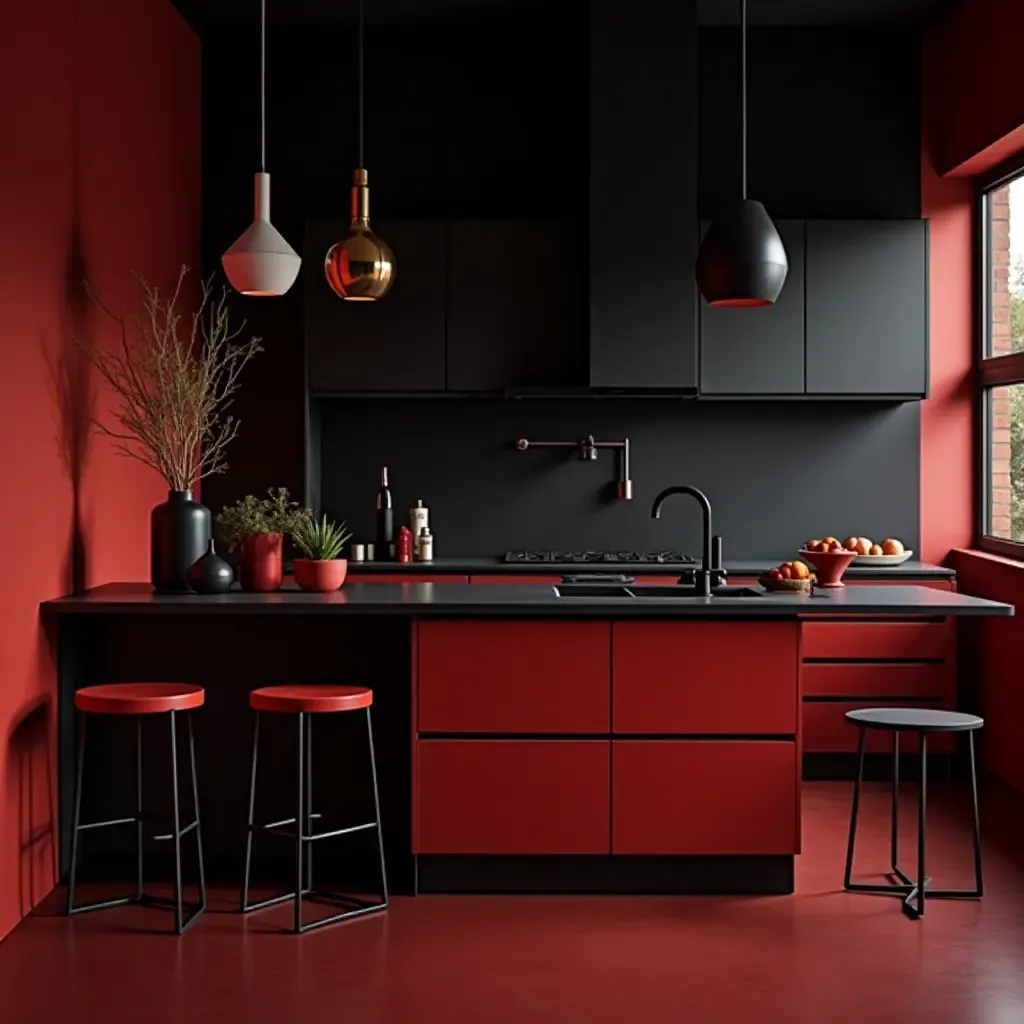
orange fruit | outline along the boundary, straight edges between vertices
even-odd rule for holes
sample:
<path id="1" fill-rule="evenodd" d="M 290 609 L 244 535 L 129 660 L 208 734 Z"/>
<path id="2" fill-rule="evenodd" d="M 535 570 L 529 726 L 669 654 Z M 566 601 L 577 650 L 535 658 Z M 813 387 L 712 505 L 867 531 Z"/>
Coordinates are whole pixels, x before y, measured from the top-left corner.
<path id="1" fill-rule="evenodd" d="M 888 538 L 883 541 L 881 546 L 882 552 L 887 555 L 899 555 L 904 553 L 905 549 L 901 541 L 897 539 Z"/>
<path id="2" fill-rule="evenodd" d="M 869 550 L 869 555 L 881 555 L 884 553 L 881 545 L 873 544 Z"/>
<path id="3" fill-rule="evenodd" d="M 794 579 L 808 579 L 810 575 L 810 571 L 807 565 L 801 561 L 794 561 L 792 564 L 792 574 Z"/>
<path id="4" fill-rule="evenodd" d="M 844 550 L 856 550 L 859 542 L 859 537 L 855 536 L 849 536 L 843 543 Z"/>
<path id="5" fill-rule="evenodd" d="M 786 579 L 791 579 L 793 574 L 791 568 L 788 564 L 784 565 L 778 570 L 781 578 Z"/>
<path id="6" fill-rule="evenodd" d="M 830 544 L 835 543 L 839 544 L 838 539 L 830 535 L 825 538 L 825 543 Z"/>

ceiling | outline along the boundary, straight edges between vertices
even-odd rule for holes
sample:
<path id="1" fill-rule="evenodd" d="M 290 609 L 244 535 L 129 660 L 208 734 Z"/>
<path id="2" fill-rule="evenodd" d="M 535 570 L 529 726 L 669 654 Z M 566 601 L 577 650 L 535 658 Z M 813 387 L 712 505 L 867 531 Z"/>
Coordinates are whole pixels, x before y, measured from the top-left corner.
<path id="1" fill-rule="evenodd" d="M 748 0 L 748 19 L 753 25 L 923 25 L 935 21 L 959 5 L 962 0 Z M 375 23 L 403 23 L 446 22 L 496 13 L 520 11 L 551 15 L 566 8 L 566 0 L 366 0 L 367 21 Z M 267 0 L 268 21 L 304 24 L 334 24 L 352 21 L 358 9 L 358 0 Z M 256 22 L 259 10 L 259 0 L 173 0 L 196 27 L 243 22 Z M 699 22 L 708 25 L 737 24 L 740 0 L 697 0 Z"/>

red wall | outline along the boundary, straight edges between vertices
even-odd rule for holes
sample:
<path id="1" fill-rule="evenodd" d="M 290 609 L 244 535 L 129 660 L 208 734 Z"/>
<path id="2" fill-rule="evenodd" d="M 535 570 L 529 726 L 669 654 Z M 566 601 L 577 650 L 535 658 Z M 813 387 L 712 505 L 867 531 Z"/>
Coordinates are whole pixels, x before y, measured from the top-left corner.
<path id="1" fill-rule="evenodd" d="M 72 342 L 77 334 L 113 344 L 117 336 L 84 298 L 79 282 L 85 277 L 112 306 L 133 309 L 138 293 L 129 273 L 136 269 L 160 287 L 173 284 L 180 263 L 198 267 L 200 252 L 200 52 L 198 40 L 168 0 L 47 0 L 12 0 L 4 5 L 0 49 L 0 136 L 4 141 L 0 170 L 0 366 L 0 536 L 4 537 L 4 568 L 0 583 L 0 938 L 53 886 L 52 801 L 54 754 L 54 668 L 48 644 L 38 625 L 38 603 L 81 584 L 144 578 L 148 572 L 148 509 L 166 493 L 161 480 L 143 466 L 115 457 L 105 439 L 92 436 L 88 419 L 111 404 L 92 379 Z"/>

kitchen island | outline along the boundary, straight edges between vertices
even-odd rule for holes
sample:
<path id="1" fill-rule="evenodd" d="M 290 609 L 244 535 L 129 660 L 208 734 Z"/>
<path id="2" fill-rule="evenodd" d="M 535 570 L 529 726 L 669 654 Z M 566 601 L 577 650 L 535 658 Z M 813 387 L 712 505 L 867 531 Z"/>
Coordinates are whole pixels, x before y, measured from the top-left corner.
<path id="1" fill-rule="evenodd" d="M 208 704 L 201 717 L 200 762 L 209 847 L 230 861 L 246 790 L 247 689 L 271 682 L 357 682 L 374 687 L 388 863 L 401 888 L 413 891 L 610 891 L 775 893 L 793 891 L 793 858 L 800 850 L 803 646 L 822 643 L 820 629 L 857 630 L 864 623 L 891 625 L 884 642 L 891 650 L 954 617 L 1013 614 L 1012 607 L 922 586 L 855 586 L 803 596 L 778 594 L 717 598 L 665 596 L 561 596 L 552 585 L 389 583 L 355 583 L 327 596 L 286 589 L 272 594 L 156 595 L 145 584 L 116 584 L 43 604 L 43 619 L 57 632 L 62 825 L 66 826 L 70 772 L 72 693 L 81 684 L 138 679 L 192 681 L 207 686 Z M 315 773 L 338 777 L 338 766 L 319 756 Z M 322 743 L 317 755 L 339 754 Z"/>

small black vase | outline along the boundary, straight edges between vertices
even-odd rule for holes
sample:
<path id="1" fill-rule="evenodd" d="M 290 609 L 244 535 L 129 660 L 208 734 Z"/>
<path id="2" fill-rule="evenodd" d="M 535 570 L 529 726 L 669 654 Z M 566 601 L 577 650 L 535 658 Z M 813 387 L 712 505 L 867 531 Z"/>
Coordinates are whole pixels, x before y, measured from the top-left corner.
<path id="1" fill-rule="evenodd" d="M 212 515 L 208 508 L 192 499 L 191 491 L 171 490 L 167 501 L 153 508 L 151 515 L 151 582 L 157 592 L 180 593 L 189 591 L 189 571 L 193 564 L 204 555 L 212 535 Z"/>
<path id="2" fill-rule="evenodd" d="M 228 591 L 234 579 L 233 569 L 227 561 L 216 554 L 214 541 L 210 539 L 206 553 L 191 566 L 188 576 L 191 589 L 201 594 L 219 594 Z"/>

